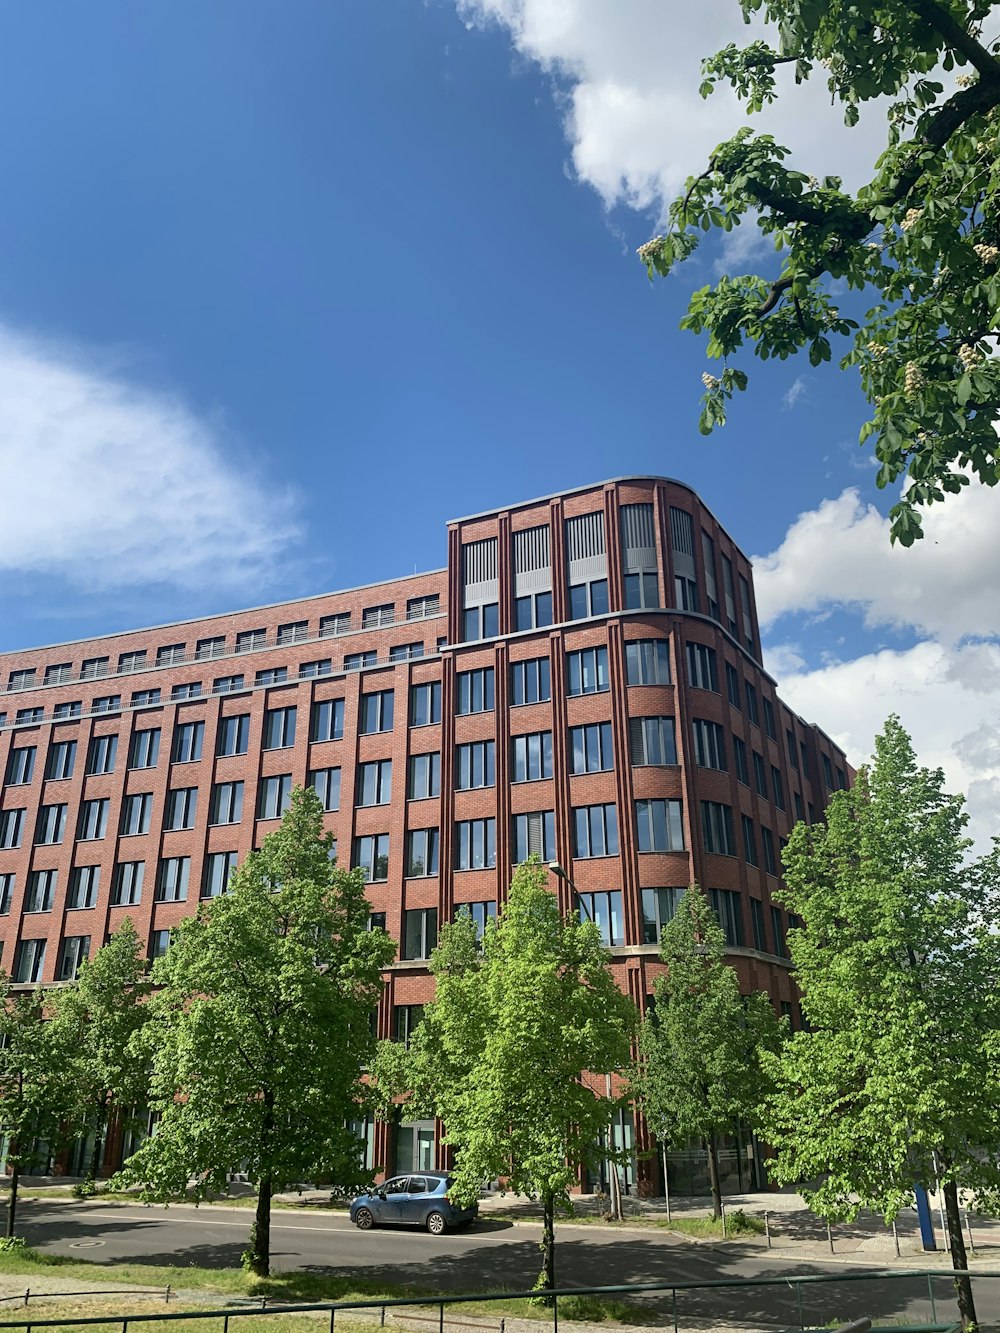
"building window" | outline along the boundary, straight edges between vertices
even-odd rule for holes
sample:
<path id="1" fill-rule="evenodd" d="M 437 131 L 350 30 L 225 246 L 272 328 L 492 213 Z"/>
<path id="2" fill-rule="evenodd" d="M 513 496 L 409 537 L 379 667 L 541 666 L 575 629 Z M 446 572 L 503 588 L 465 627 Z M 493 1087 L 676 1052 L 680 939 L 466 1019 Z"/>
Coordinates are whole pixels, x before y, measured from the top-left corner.
<path id="1" fill-rule="evenodd" d="M 33 775 L 36 751 L 36 746 L 11 748 L 8 758 L 5 781 L 7 786 L 26 785 L 31 782 Z"/>
<path id="2" fill-rule="evenodd" d="M 19 943 L 13 979 L 17 983 L 26 984 L 39 982 L 43 977 L 46 941 L 42 939 L 25 939 Z"/>
<path id="3" fill-rule="evenodd" d="M 160 729 L 149 729 L 135 732 L 131 741 L 128 768 L 133 769 L 145 769 L 155 767 L 157 763 L 160 743 Z"/>
<path id="4" fill-rule="evenodd" d="M 571 696 L 585 695 L 609 690 L 608 652 L 606 647 L 598 647 L 566 653 L 567 681 L 567 693 Z"/>
<path id="5" fill-rule="evenodd" d="M 222 825 L 239 823 L 242 817 L 244 786 L 243 781 L 216 783 L 212 788 L 210 801 L 209 820 L 210 825 Z"/>
<path id="6" fill-rule="evenodd" d="M 456 714 L 465 715 L 494 710 L 494 667 L 489 667 L 457 673 Z"/>
<path id="7" fill-rule="evenodd" d="M 245 682 L 243 674 L 235 674 L 215 678 L 213 682 L 213 693 L 222 694 L 237 692 L 243 690 Z"/>
<path id="8" fill-rule="evenodd" d="M 226 641 L 224 636 L 215 636 L 198 640 L 196 646 L 196 659 L 203 660 L 215 658 L 225 655 L 226 649 Z"/>
<path id="9" fill-rule="evenodd" d="M 6 915 L 10 913 L 15 885 L 15 875 L 11 873 L 1 873 L 0 878 L 0 915 Z"/>
<path id="10" fill-rule="evenodd" d="M 92 712 L 96 714 L 103 713 L 111 713 L 120 711 L 121 705 L 121 698 L 120 694 L 99 697 L 94 699 L 92 705 Z"/>
<path id="11" fill-rule="evenodd" d="M 230 851 L 210 854 L 206 857 L 200 898 L 205 899 L 221 896 L 228 888 L 231 876 L 237 865 L 237 852 Z"/>
<path id="12" fill-rule="evenodd" d="M 424 1010 L 424 1005 L 395 1005 L 393 1015 L 393 1040 L 409 1049 L 411 1041 L 423 1018 Z"/>
<path id="13" fill-rule="evenodd" d="M 387 880 L 389 859 L 389 834 L 385 833 L 371 836 L 363 836 L 355 839 L 354 847 L 353 868 L 360 868 L 363 872 L 365 880 L 369 882 L 379 882 Z"/>
<path id="14" fill-rule="evenodd" d="M 463 612 L 463 640 L 467 642 L 496 637 L 499 631 L 498 603 L 494 602 L 466 608 Z"/>
<path id="15" fill-rule="evenodd" d="M 202 756 L 204 729 L 204 721 L 196 721 L 177 724 L 174 732 L 173 755 L 173 761 L 177 763 L 190 762 L 200 760 Z"/>
<path id="16" fill-rule="evenodd" d="M 239 632 L 236 637 L 235 651 L 239 654 L 258 650 L 267 646 L 267 632 L 265 627 Z"/>
<path id="17" fill-rule="evenodd" d="M 30 872 L 24 907 L 25 913 L 40 913 L 52 911 L 57 883 L 57 870 L 38 870 Z"/>
<path id="18" fill-rule="evenodd" d="M 613 803 L 591 805 L 573 808 L 573 856 L 578 859 L 592 858 L 618 855 L 619 847 L 617 808 Z"/>
<path id="19" fill-rule="evenodd" d="M 169 902 L 186 901 L 187 897 L 190 867 L 190 857 L 180 856 L 160 859 L 155 898 L 157 902 Z"/>
<path id="20" fill-rule="evenodd" d="M 233 715 L 220 718 L 217 735 L 216 752 L 218 758 L 245 754 L 248 750 L 250 723 L 250 714 Z"/>
<path id="21" fill-rule="evenodd" d="M 15 716 L 15 725 L 29 725 L 37 723 L 41 723 L 44 719 L 44 710 L 41 706 L 18 709 Z"/>
<path id="22" fill-rule="evenodd" d="M 165 831 L 175 831 L 190 829 L 195 826 L 198 790 L 195 786 L 168 790 L 166 806 Z"/>
<path id="23" fill-rule="evenodd" d="M 495 818 L 461 821 L 456 824 L 456 870 L 463 870 L 495 868 L 496 858 Z"/>
<path id="24" fill-rule="evenodd" d="M 81 680 L 97 679 L 108 674 L 109 662 L 109 657 L 99 657 L 83 660 L 80 676 Z"/>
<path id="25" fill-rule="evenodd" d="M 553 622 L 553 604 L 551 591 L 539 591 L 539 592 L 515 598 L 515 630 L 522 631 L 550 626 Z"/>
<path id="26" fill-rule="evenodd" d="M 404 911 L 403 919 L 402 958 L 406 960 L 429 959 L 431 954 L 437 943 L 437 908 L 426 908 Z"/>
<path id="27" fill-rule="evenodd" d="M 573 774 L 578 774 L 612 770 L 614 766 L 614 758 L 611 723 L 605 722 L 570 728 L 569 734 L 572 769 Z M 551 759 L 548 772 L 547 776 L 551 776 Z"/>
<path id="28" fill-rule="evenodd" d="M 607 614 L 609 610 L 608 593 L 608 583 L 606 577 L 593 580 L 571 584 L 569 588 L 569 599 L 570 619 L 575 620 Z"/>
<path id="29" fill-rule="evenodd" d="M 487 923 L 496 919 L 497 913 L 497 906 L 494 900 L 466 902 L 455 905 L 455 920 L 460 919 L 463 914 L 468 916 L 474 923 L 478 937 L 481 941 L 485 933 Z"/>
<path id="30" fill-rule="evenodd" d="M 415 620 L 438 615 L 440 611 L 440 599 L 438 594 L 420 596 L 408 599 L 406 615 L 408 620 Z"/>
<path id="31" fill-rule="evenodd" d="M 411 877 L 425 877 L 438 875 L 439 865 L 439 829 L 411 830 L 407 837 L 406 866 L 406 876 Z"/>
<path id="32" fill-rule="evenodd" d="M 371 734 L 391 731 L 393 726 L 393 713 L 394 691 L 389 690 L 366 694 L 361 696 L 360 734 Z"/>
<path id="33" fill-rule="evenodd" d="M 734 755 L 736 774 L 739 782 L 748 787 L 750 783 L 746 743 L 739 737 L 733 736 Z"/>
<path id="34" fill-rule="evenodd" d="M 517 783 L 547 779 L 551 778 L 553 773 L 552 744 L 552 732 L 546 731 L 514 737 L 512 742 L 513 754 L 513 768 L 512 781 Z"/>
<path id="35" fill-rule="evenodd" d="M 426 799 L 438 796 L 440 792 L 440 752 L 410 756 L 409 764 L 409 780 L 408 799 Z"/>
<path id="36" fill-rule="evenodd" d="M 121 653 L 119 657 L 117 669 L 119 673 L 129 673 L 145 669 L 147 652 L 143 649 Z"/>
<path id="37" fill-rule="evenodd" d="M 766 826 L 762 826 L 761 830 L 765 867 L 767 873 L 773 876 L 779 876 L 779 869 L 776 855 L 772 830 Z"/>
<path id="38" fill-rule="evenodd" d="M 770 699 L 765 696 L 762 699 L 765 730 L 770 739 L 777 740 L 776 731 L 774 708 Z"/>
<path id="39" fill-rule="evenodd" d="M 752 631 L 752 620 L 749 587 L 748 581 L 743 575 L 739 575 L 740 594 L 744 628 L 745 644 L 748 650 L 753 652 L 755 647 Z"/>
<path id="40" fill-rule="evenodd" d="M 736 849 L 733 831 L 732 808 L 728 805 L 716 802 L 702 801 L 701 807 L 703 842 L 705 851 L 728 856 L 736 856 Z"/>
<path id="41" fill-rule="evenodd" d="M 342 612 L 320 617 L 319 628 L 320 637 L 330 637 L 350 632 L 351 618 L 350 612 Z"/>
<path id="42" fill-rule="evenodd" d="M 760 952 L 767 952 L 763 905 L 757 899 L 751 898 L 750 903 L 753 938 L 753 947 Z"/>
<path id="43" fill-rule="evenodd" d="M 755 786 L 758 794 L 766 800 L 768 796 L 766 774 L 766 770 L 763 756 L 754 750 L 752 756 Z"/>
<path id="44" fill-rule="evenodd" d="M 514 855 L 515 864 L 523 862 L 532 854 L 537 854 L 544 862 L 555 858 L 555 831 L 553 810 L 516 815 L 514 819 L 515 844 Z"/>
<path id="45" fill-rule="evenodd" d="M 60 663 L 46 666 L 44 676 L 44 684 L 49 685 L 69 682 L 73 678 L 72 663 Z"/>
<path id="46" fill-rule="evenodd" d="M 151 688 L 132 692 L 130 703 L 132 707 L 138 708 L 158 705 L 161 700 L 161 692 L 159 688 Z"/>
<path id="47" fill-rule="evenodd" d="M 658 609 L 661 605 L 659 596 L 658 579 L 656 573 L 646 573 L 625 574 L 625 609 Z"/>
<path id="48" fill-rule="evenodd" d="M 511 664 L 511 702 L 513 706 L 549 701 L 551 697 L 550 670 L 550 660 L 546 657 L 541 657 Z"/>
<path id="49" fill-rule="evenodd" d="M 112 906 L 135 905 L 140 903 L 144 877 L 145 863 L 141 861 L 131 861 L 118 864 L 115 868 L 112 891 Z"/>
<path id="50" fill-rule="evenodd" d="M 166 645 L 158 647 L 156 655 L 156 665 L 159 667 L 179 664 L 185 662 L 186 644 L 180 643 L 178 644 Z"/>
<path id="51" fill-rule="evenodd" d="M 77 977 L 80 964 L 88 959 L 90 944 L 90 936 L 72 936 L 64 938 L 60 952 L 60 959 L 57 971 L 57 980 L 64 981 L 74 981 Z"/>
<path id="52" fill-rule="evenodd" d="M 279 646 L 306 641 L 309 636 L 309 622 L 306 620 L 279 625 L 277 632 L 276 642 Z"/>
<path id="53" fill-rule="evenodd" d="M 106 798 L 86 800 L 81 803 L 78 825 L 78 840 L 96 840 L 105 838 L 110 801 Z"/>
<path id="54" fill-rule="evenodd" d="M 202 686 L 200 682 L 187 682 L 173 685 L 171 688 L 171 701 L 179 701 L 201 697 L 202 690 Z"/>
<path id="55" fill-rule="evenodd" d="M 759 719 L 758 698 L 756 688 L 748 681 L 744 682 L 745 689 L 746 707 L 747 715 L 752 724 L 759 727 Z"/>
<path id="56" fill-rule="evenodd" d="M 291 707 L 266 710 L 265 717 L 263 749 L 267 750 L 292 747 L 295 741 L 296 721 L 296 707 Z"/>
<path id="57" fill-rule="evenodd" d="M 332 674 L 332 659 L 327 658 L 301 663 L 298 669 L 299 679 L 314 678 Z"/>
<path id="58" fill-rule="evenodd" d="M 643 944 L 658 944 L 661 938 L 662 930 L 675 914 L 681 898 L 686 890 L 678 887 L 641 889 L 643 919 Z"/>
<path id="59" fill-rule="evenodd" d="M 341 770 L 338 766 L 310 771 L 308 778 L 308 785 L 313 788 L 322 805 L 325 812 L 339 811 L 340 800 Z"/>
<path id="60" fill-rule="evenodd" d="M 341 698 L 315 702 L 312 707 L 310 740 L 314 742 L 321 742 L 342 739 L 344 724 L 344 700 Z"/>
<path id="61" fill-rule="evenodd" d="M 392 760 L 383 760 L 363 763 L 359 765 L 357 779 L 357 794 L 356 805 L 361 806 L 371 806 L 391 803 L 392 771 Z"/>
<path id="62" fill-rule="evenodd" d="M 675 593 L 675 606 L 679 609 L 690 612 L 699 612 L 698 588 L 694 579 L 678 574 L 674 577 Z"/>
<path id="63" fill-rule="evenodd" d="M 394 662 L 418 659 L 424 657 L 424 644 L 420 642 L 393 645 L 389 650 L 389 661 Z"/>
<path id="64" fill-rule="evenodd" d="M 771 768 L 771 778 L 773 798 L 774 803 L 777 808 L 783 811 L 785 810 L 785 801 L 782 777 L 779 769 L 772 765 Z"/>
<path id="65" fill-rule="evenodd" d="M 357 671 L 378 665 L 378 657 L 376 649 L 368 649 L 344 655 L 344 671 Z"/>
<path id="66" fill-rule="evenodd" d="M 799 771 L 799 766 L 798 749 L 795 738 L 794 733 L 791 729 L 786 729 L 786 745 L 788 754 L 788 758 L 791 768 L 797 772 Z"/>
<path id="67" fill-rule="evenodd" d="M 62 842 L 65 830 L 67 808 L 67 804 L 51 804 L 40 806 L 38 814 L 35 841 L 36 845 L 54 845 Z"/>
<path id="68" fill-rule="evenodd" d="M 260 670 L 255 673 L 255 686 L 270 686 L 285 683 L 288 678 L 288 670 L 286 666 L 278 666 Z"/>
<path id="69" fill-rule="evenodd" d="M 165 956 L 170 944 L 170 933 L 169 929 L 151 931 L 149 939 L 149 956 L 152 961 Z"/>
<path id="70" fill-rule="evenodd" d="M 597 925 L 603 943 L 607 946 L 616 946 L 624 944 L 622 892 L 618 891 L 609 892 L 583 892 L 576 895 L 580 919 L 584 921 L 589 920 Z"/>
<path id="71" fill-rule="evenodd" d="M 834 789 L 834 785 L 831 761 L 828 755 L 824 753 L 821 756 L 821 761 L 824 783 L 827 790 L 832 792 Z"/>
<path id="72" fill-rule="evenodd" d="M 781 913 L 779 908 L 771 906 L 772 931 L 775 947 L 774 952 L 778 957 L 787 958 L 788 954 L 786 945 L 785 934 Z"/>
<path id="73" fill-rule="evenodd" d="M 132 836 L 145 834 L 149 832 L 152 803 L 152 793 L 143 793 L 126 796 L 123 802 L 121 824 L 121 836 Z"/>
<path id="74" fill-rule="evenodd" d="M 51 745 L 48 754 L 46 770 L 46 778 L 51 781 L 60 780 L 68 780 L 73 776 L 77 747 L 77 740 L 58 741 Z"/>
<path id="75" fill-rule="evenodd" d="M 727 661 L 726 665 L 727 693 L 730 704 L 742 712 L 742 707 L 740 691 L 740 679 L 739 674 L 734 666 Z"/>
<path id="76" fill-rule="evenodd" d="M 288 808 L 291 800 L 292 782 L 291 774 L 266 777 L 261 780 L 258 807 L 258 819 L 276 819 L 281 817 Z"/>
<path id="77" fill-rule="evenodd" d="M 24 807 L 0 811 L 0 850 L 18 849 L 21 845 L 25 811 Z"/>
<path id="78" fill-rule="evenodd" d="M 715 553 L 714 544 L 710 536 L 703 529 L 701 534 L 704 572 L 708 599 L 708 610 L 711 617 L 716 620 L 720 621 L 720 611 L 716 578 Z"/>
<path id="79" fill-rule="evenodd" d="M 750 865 L 756 867 L 758 863 L 754 820 L 746 814 L 741 814 L 741 820 L 745 860 Z"/>
<path id="80" fill-rule="evenodd" d="M 684 851 L 684 843 L 681 800 L 639 800 L 635 801 L 638 851 L 644 852 Z"/>
<path id="81" fill-rule="evenodd" d="M 395 611 L 393 603 L 389 603 L 363 609 L 362 614 L 362 629 L 377 628 L 381 626 L 388 626 L 395 623 Z"/>
<path id="82" fill-rule="evenodd" d="M 719 693 L 716 651 L 700 643 L 688 642 L 686 648 L 689 682 L 692 687 Z"/>
<path id="83" fill-rule="evenodd" d="M 71 910 L 84 910 L 93 908 L 96 904 L 99 888 L 101 867 L 98 865 L 76 866 L 71 872 L 66 907 Z"/>
<path id="84" fill-rule="evenodd" d="M 728 890 L 710 889 L 709 895 L 712 906 L 718 918 L 724 934 L 727 946 L 741 948 L 744 942 L 742 910 L 739 892 Z"/>
<path id="85" fill-rule="evenodd" d="M 633 766 L 669 766 L 677 764 L 674 722 L 673 717 L 647 717 L 629 719 L 630 761 Z"/>
<path id="86" fill-rule="evenodd" d="M 495 786 L 495 742 L 490 740 L 457 745 L 456 750 L 455 779 L 457 791 Z"/>
<path id="87" fill-rule="evenodd" d="M 81 716 L 82 710 L 82 701 L 69 701 L 56 704 L 53 711 L 53 718 L 57 720 L 72 718 Z"/>
<path id="88" fill-rule="evenodd" d="M 439 723 L 441 719 L 441 684 L 435 681 L 412 686 L 410 696 L 410 726 L 415 727 Z"/>
<path id="89" fill-rule="evenodd" d="M 627 682 L 630 686 L 653 685 L 669 685 L 671 681 L 669 657 L 669 643 L 665 640 L 644 639 L 625 643 L 627 678 Z"/>
<path id="90" fill-rule="evenodd" d="M 805 819 L 805 809 L 802 796 L 797 790 L 793 795 L 796 822 L 803 822 Z"/>
<path id="91" fill-rule="evenodd" d="M 693 719 L 693 730 L 696 766 L 727 772 L 724 731 L 721 725 L 707 720 Z"/>

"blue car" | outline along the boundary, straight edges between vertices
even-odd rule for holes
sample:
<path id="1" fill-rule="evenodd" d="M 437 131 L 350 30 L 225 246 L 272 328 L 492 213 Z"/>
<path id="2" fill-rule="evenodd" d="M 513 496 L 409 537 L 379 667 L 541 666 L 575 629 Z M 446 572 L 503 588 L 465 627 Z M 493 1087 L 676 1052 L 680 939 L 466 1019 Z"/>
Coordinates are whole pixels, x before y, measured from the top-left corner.
<path id="1" fill-rule="evenodd" d="M 440 1235 L 449 1229 L 471 1223 L 478 1216 L 478 1203 L 468 1208 L 460 1208 L 448 1198 L 447 1190 L 454 1180 L 444 1172 L 426 1171 L 391 1178 L 371 1192 L 359 1196 L 351 1203 L 349 1217 L 360 1230 L 367 1230 L 378 1224 L 424 1226 L 432 1235 Z"/>

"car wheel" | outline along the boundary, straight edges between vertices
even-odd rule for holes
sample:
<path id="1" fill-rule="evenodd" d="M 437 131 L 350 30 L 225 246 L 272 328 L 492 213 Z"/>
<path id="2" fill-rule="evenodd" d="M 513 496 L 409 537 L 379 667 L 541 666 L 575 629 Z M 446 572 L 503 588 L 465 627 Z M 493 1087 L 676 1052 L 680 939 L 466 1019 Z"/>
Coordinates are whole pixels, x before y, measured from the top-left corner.
<path id="1" fill-rule="evenodd" d="M 439 1211 L 434 1211 L 429 1214 L 426 1220 L 426 1229 L 433 1235 L 442 1235 L 446 1230 L 446 1221 L 443 1215 Z"/>
<path id="2" fill-rule="evenodd" d="M 372 1228 L 374 1224 L 374 1217 L 371 1211 L 366 1208 L 360 1208 L 357 1212 L 355 1218 L 355 1225 L 361 1230 L 368 1230 Z"/>

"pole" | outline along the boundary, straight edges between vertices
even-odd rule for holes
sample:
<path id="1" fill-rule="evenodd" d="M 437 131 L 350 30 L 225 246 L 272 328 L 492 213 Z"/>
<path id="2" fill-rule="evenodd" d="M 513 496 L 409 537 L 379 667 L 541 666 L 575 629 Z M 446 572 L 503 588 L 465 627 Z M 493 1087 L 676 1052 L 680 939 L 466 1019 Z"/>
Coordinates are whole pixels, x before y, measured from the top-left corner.
<path id="1" fill-rule="evenodd" d="M 894 1243 L 895 1253 L 897 1258 L 900 1257 L 900 1248 L 898 1234 L 895 1219 L 892 1220 L 891 1226 Z"/>
<path id="2" fill-rule="evenodd" d="M 975 1255 L 976 1251 L 974 1242 L 970 1215 L 968 1209 L 966 1209 L 966 1224 L 969 1237 L 970 1250 L 973 1255 Z"/>
<path id="3" fill-rule="evenodd" d="M 768 1249 L 772 1249 L 772 1241 L 769 1218 L 769 1214 L 768 1210 L 764 1210 L 764 1217 L 765 1231 Z"/>
<path id="4" fill-rule="evenodd" d="M 668 1171 L 668 1167 L 666 1145 L 661 1146 L 663 1170 L 666 1211 L 666 1216 L 668 1224 L 672 1221 Z"/>
<path id="5" fill-rule="evenodd" d="M 835 1253 L 832 1232 L 832 1226 L 828 1218 L 826 1224 L 827 1229 L 828 1241 L 831 1255 Z"/>
<path id="6" fill-rule="evenodd" d="M 927 1191 L 922 1185 L 916 1184 L 914 1189 L 916 1208 L 919 1224 L 922 1247 L 924 1251 L 936 1251 L 937 1247 L 934 1234 L 933 1223 Z"/>

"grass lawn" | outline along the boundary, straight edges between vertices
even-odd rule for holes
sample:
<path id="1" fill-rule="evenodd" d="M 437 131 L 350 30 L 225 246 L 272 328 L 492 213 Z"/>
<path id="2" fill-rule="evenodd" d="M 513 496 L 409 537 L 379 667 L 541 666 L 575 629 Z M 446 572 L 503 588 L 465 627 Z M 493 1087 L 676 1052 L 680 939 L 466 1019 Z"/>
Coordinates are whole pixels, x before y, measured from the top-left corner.
<path id="1" fill-rule="evenodd" d="M 670 1231 L 698 1238 L 714 1238 L 723 1239 L 723 1224 L 721 1219 L 714 1220 L 710 1217 L 675 1217 L 669 1221 L 662 1217 L 627 1216 L 621 1223 L 594 1216 L 576 1216 L 566 1220 L 574 1224 L 595 1225 L 613 1228 L 639 1228 Z M 726 1214 L 725 1238 L 730 1239 L 742 1236 L 765 1234 L 765 1225 L 763 1219 L 737 1210 Z"/>

